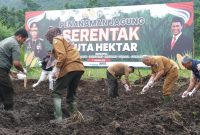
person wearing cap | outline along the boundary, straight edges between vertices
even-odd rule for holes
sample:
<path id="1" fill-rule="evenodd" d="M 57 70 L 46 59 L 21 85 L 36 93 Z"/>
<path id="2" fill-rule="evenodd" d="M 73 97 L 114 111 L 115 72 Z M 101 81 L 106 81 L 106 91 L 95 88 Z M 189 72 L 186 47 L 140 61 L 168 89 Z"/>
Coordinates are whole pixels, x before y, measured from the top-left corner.
<path id="1" fill-rule="evenodd" d="M 11 79 L 9 75 L 11 75 L 15 78 L 17 78 L 16 74 L 15 74 L 11 72 L 10 74 L 11 68 L 13 66 L 19 71 L 25 74 L 27 73 L 20 62 L 20 47 L 25 41 L 28 37 L 28 34 L 26 30 L 24 29 L 20 29 L 15 32 L 14 36 L 9 37 L 5 39 L 0 42 L 0 99 L 3 103 L 5 111 L 6 110 L 12 110 L 13 108 L 13 98 L 14 90 L 12 84 Z"/>
<path id="2" fill-rule="evenodd" d="M 182 65 L 187 69 L 193 71 L 191 72 L 190 83 L 187 89 L 187 90 L 184 91 L 182 95 L 182 98 L 184 98 L 188 96 L 193 96 L 199 88 L 200 86 L 200 61 L 198 60 L 194 60 L 191 58 L 187 56 L 184 56 L 182 60 Z"/>
<path id="3" fill-rule="evenodd" d="M 56 79 L 55 82 L 53 93 L 54 107 L 54 113 L 55 119 L 59 121 L 62 120 L 61 99 L 62 94 L 67 90 L 67 94 L 66 101 L 68 105 L 68 111 L 72 114 L 79 111 L 78 110 L 76 100 L 75 98 L 76 94 L 76 90 L 78 86 L 80 80 L 84 72 L 84 66 L 81 59 L 79 52 L 76 48 L 73 43 L 66 40 L 62 34 L 60 29 L 56 27 L 51 27 L 48 31 L 45 36 L 48 41 L 52 44 L 53 48 L 53 56 L 55 57 L 56 63 L 53 69 L 52 73 L 54 78 Z"/>
<path id="4" fill-rule="evenodd" d="M 150 56 L 146 55 L 142 57 L 142 62 L 146 65 L 151 67 L 152 73 L 150 78 L 148 82 L 144 87 L 141 92 L 141 94 L 143 94 L 147 92 L 150 88 L 154 86 L 155 82 L 159 81 L 162 77 L 164 77 L 163 92 L 162 90 L 164 102 L 167 102 L 171 100 L 171 91 L 176 82 L 178 78 L 178 70 L 176 65 L 169 59 L 163 56 Z"/>
<path id="5" fill-rule="evenodd" d="M 30 52 L 34 51 L 34 55 L 35 57 L 39 57 L 41 61 L 42 61 L 45 56 L 46 56 L 47 52 L 44 45 L 44 40 L 41 38 L 39 38 L 39 32 L 38 27 L 36 22 L 33 22 L 30 26 L 29 32 L 31 37 L 27 39 L 26 43 L 25 41 L 26 47 L 26 51 L 30 51 Z"/>
<path id="6" fill-rule="evenodd" d="M 53 51 L 49 50 L 47 56 L 44 57 L 42 61 L 42 67 L 41 65 L 42 71 L 39 79 L 35 84 L 34 83 L 32 87 L 34 88 L 39 85 L 42 81 L 45 81 L 48 76 L 49 84 L 49 89 L 52 90 L 53 90 L 53 78 L 52 73 L 53 67 L 55 63 L 55 60 L 53 56 L 52 57 L 52 52 Z"/>
<path id="7" fill-rule="evenodd" d="M 129 74 L 134 72 L 134 67 L 130 66 L 126 65 L 128 64 L 121 63 L 118 63 L 114 64 L 108 67 L 106 72 L 107 76 L 108 93 L 109 97 L 115 98 L 115 97 L 119 96 L 118 93 L 118 79 L 119 81 L 124 74 L 125 76 L 125 81 L 120 80 L 122 81 L 121 82 L 124 86 L 126 89 L 126 91 L 129 91 L 130 87 L 129 78 Z"/>

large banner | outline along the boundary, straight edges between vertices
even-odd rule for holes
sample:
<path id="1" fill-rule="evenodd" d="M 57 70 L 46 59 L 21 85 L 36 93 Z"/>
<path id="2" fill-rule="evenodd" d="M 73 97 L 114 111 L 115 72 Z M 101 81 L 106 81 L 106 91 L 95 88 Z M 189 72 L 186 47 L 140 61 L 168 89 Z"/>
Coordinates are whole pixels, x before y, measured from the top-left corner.
<path id="1" fill-rule="evenodd" d="M 25 48 L 27 53 L 25 58 L 29 58 L 30 56 L 34 56 L 34 63 L 28 63 L 27 65 L 32 64 L 32 66 L 38 66 L 39 61 L 45 56 L 47 51 L 51 49 L 52 46 L 48 43 L 44 36 L 50 26 L 60 27 L 66 39 L 67 39 L 74 43 L 78 50 L 79 50 L 85 66 L 108 66 L 113 63 L 120 62 L 126 63 L 132 66 L 139 67 L 144 67 L 140 59 L 142 55 L 163 55 L 170 58 L 176 62 L 179 63 L 183 55 L 193 55 L 193 2 L 182 2 L 178 3 L 156 4 L 150 5 L 128 6 L 95 8 L 62 10 L 26 12 L 25 18 L 26 22 L 26 28 L 30 33 L 30 37 L 26 42 Z"/>

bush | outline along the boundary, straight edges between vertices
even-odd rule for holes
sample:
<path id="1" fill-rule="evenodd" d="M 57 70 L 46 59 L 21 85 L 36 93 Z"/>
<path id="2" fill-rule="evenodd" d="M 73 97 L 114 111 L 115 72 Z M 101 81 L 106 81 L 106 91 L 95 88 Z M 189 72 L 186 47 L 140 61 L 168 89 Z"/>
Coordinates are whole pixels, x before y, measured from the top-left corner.
<path id="1" fill-rule="evenodd" d="M 0 22 L 0 41 L 12 35 L 14 30 L 10 28 L 8 28 Z"/>

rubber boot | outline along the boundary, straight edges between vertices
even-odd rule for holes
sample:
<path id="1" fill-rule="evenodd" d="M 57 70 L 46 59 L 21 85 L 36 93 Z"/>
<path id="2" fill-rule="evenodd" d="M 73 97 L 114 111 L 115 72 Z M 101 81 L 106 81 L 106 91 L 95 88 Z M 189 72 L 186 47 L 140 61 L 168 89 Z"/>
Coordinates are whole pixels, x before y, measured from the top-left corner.
<path id="1" fill-rule="evenodd" d="M 171 96 L 163 96 L 164 103 L 169 103 L 171 100 Z"/>
<path id="2" fill-rule="evenodd" d="M 61 98 L 60 98 L 57 97 L 53 99 L 54 103 L 54 114 L 55 120 L 60 121 L 62 120 L 62 115 L 61 102 Z"/>
<path id="3" fill-rule="evenodd" d="M 71 113 L 77 112 L 78 111 L 77 104 L 76 102 L 72 102 L 70 103 L 69 103 L 68 107 L 68 111 Z"/>

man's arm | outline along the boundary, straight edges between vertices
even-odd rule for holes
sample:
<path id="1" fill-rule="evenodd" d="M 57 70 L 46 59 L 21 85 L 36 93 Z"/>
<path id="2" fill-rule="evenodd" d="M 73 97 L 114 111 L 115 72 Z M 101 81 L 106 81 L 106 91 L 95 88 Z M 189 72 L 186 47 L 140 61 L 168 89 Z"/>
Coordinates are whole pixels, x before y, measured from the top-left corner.
<path id="1" fill-rule="evenodd" d="M 18 70 L 24 73 L 25 72 L 22 65 L 21 65 L 20 61 L 16 60 L 14 60 L 13 63 L 14 67 Z"/>
<path id="2" fill-rule="evenodd" d="M 195 86 L 197 80 L 195 76 L 192 74 L 191 73 L 190 83 L 187 89 L 188 92 L 190 92 Z"/>
<path id="3" fill-rule="evenodd" d="M 125 65 L 125 69 L 124 67 L 125 71 L 124 70 L 125 74 L 125 79 L 126 85 L 127 83 L 130 87 L 129 76 L 130 72 L 129 74 L 129 69 L 128 65 Z"/>
<path id="4" fill-rule="evenodd" d="M 148 83 L 152 81 L 154 81 L 155 75 L 156 77 L 156 73 L 153 73 L 150 78 L 148 82 Z"/>
<path id="5" fill-rule="evenodd" d="M 163 69 L 158 72 L 156 74 L 153 80 L 151 81 L 155 82 L 159 80 L 164 73 L 164 69 Z"/>
<path id="6" fill-rule="evenodd" d="M 187 90 L 182 93 L 182 98 L 184 98 L 188 96 L 188 95 L 191 96 L 195 93 L 196 89 L 195 90 L 195 85 L 197 81 L 197 79 L 193 73 L 191 74 L 190 83 L 187 89 Z M 200 85 L 198 82 L 197 86 L 199 86 Z M 196 88 L 197 88 L 197 87 L 196 86 Z"/>
<path id="7" fill-rule="evenodd" d="M 13 63 L 12 63 L 15 68 L 20 71 L 26 74 L 25 72 L 26 72 L 23 68 L 22 64 L 20 62 L 20 49 L 21 48 L 17 47 L 17 45 L 13 45 L 12 48 L 12 55 Z"/>

